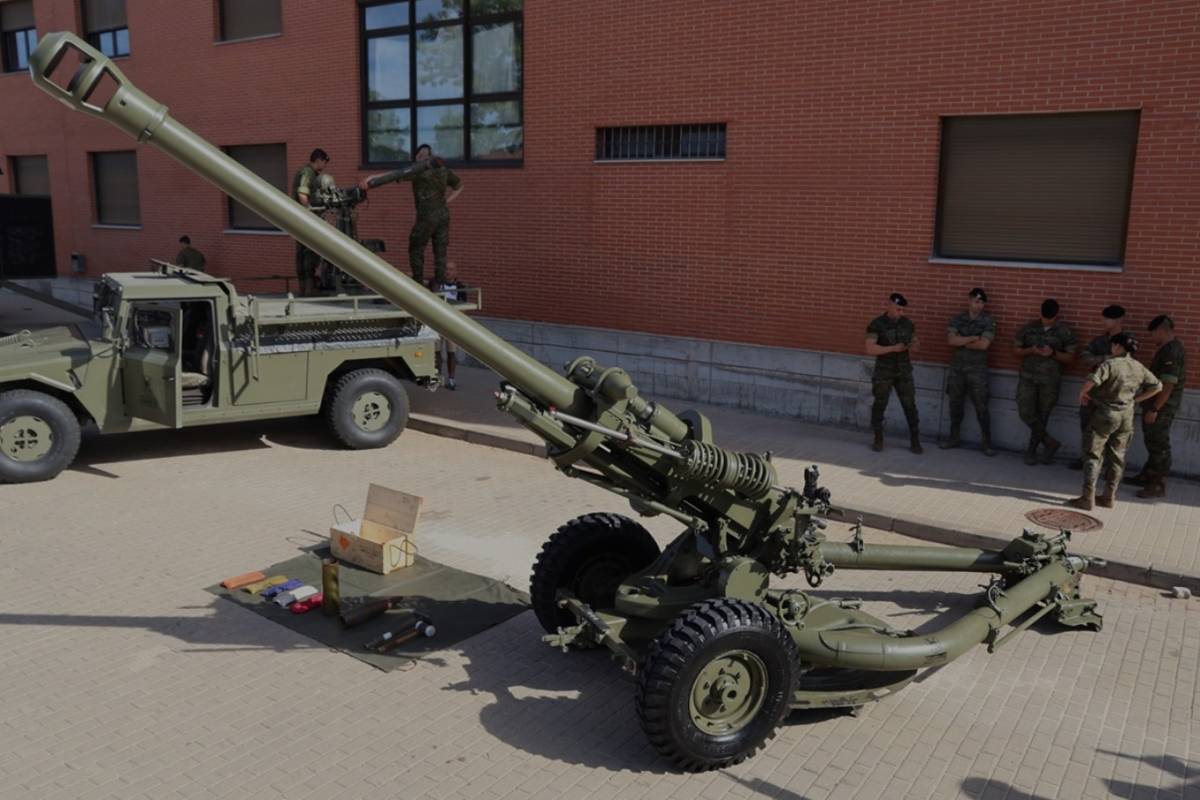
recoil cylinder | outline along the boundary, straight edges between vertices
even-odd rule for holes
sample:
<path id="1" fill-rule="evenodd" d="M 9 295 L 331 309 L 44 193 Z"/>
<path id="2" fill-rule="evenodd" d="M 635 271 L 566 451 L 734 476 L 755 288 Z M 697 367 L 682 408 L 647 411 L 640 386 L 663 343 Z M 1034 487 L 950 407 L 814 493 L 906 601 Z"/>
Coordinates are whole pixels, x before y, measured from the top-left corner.
<path id="1" fill-rule="evenodd" d="M 716 488 L 732 490 L 751 498 L 756 499 L 766 496 L 777 481 L 776 469 L 764 456 L 746 453 L 736 453 L 711 444 L 690 440 L 683 444 L 681 453 L 684 458 L 677 468 L 681 478 L 701 481 Z"/>

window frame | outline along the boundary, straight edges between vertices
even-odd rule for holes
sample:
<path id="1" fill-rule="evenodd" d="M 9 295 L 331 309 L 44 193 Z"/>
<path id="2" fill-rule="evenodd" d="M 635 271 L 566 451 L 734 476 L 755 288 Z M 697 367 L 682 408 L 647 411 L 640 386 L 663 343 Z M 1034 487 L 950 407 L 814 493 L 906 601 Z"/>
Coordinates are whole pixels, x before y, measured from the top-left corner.
<path id="1" fill-rule="evenodd" d="M 91 30 L 87 14 L 86 3 L 80 0 L 80 14 L 82 22 L 82 27 L 85 33 L 85 40 L 94 47 L 104 53 L 100 40 L 103 35 L 110 34 L 113 38 L 114 54 L 104 54 L 111 59 L 124 58 L 131 56 L 131 42 L 128 22 L 122 26 Z M 126 38 L 129 48 L 124 52 L 116 52 L 117 44 L 117 34 L 122 31 L 126 32 Z"/>
<path id="2" fill-rule="evenodd" d="M 113 150 L 111 151 L 93 151 L 89 153 L 90 169 L 92 184 L 92 200 L 94 212 L 94 226 L 106 228 L 137 229 L 142 228 L 143 222 L 140 209 L 140 173 L 136 150 Z M 127 154 L 133 157 L 134 185 L 138 188 L 137 211 L 137 222 L 107 221 L 102 218 L 101 185 L 99 178 L 98 162 L 105 156 L 113 155 Z"/>
<path id="3" fill-rule="evenodd" d="M 938 174 L 934 224 L 929 263 L 1004 267 L 1107 272 L 1122 272 L 1126 268 L 1129 226 L 1133 211 L 1132 200 L 1137 163 L 1137 152 L 1140 141 L 1142 108 L 1133 107 L 1039 112 L 1023 112 L 984 114 L 945 114 L 938 117 Z M 1096 259 L 1076 260 L 1017 259 L 991 256 L 969 256 L 947 255 L 942 252 L 945 195 L 949 156 L 946 133 L 947 122 L 954 119 L 981 118 L 1022 118 L 1068 116 L 1082 116 L 1092 114 L 1130 113 L 1135 115 L 1129 161 L 1127 186 L 1124 199 L 1124 211 L 1120 234 L 1119 257 L 1114 263 Z"/>
<path id="4" fill-rule="evenodd" d="M 274 225 L 231 197 L 226 196 L 226 231 L 241 233 L 282 233 L 281 229 Z M 233 151 L 239 148 L 255 147 L 260 148 L 280 148 L 282 160 L 284 186 L 279 188 L 286 193 L 289 191 L 289 175 L 286 143 L 280 142 L 265 142 L 263 143 L 247 143 L 232 145 L 226 145 L 221 148 L 224 153 L 238 163 L 244 165 L 235 155 Z M 240 205 L 248 212 L 261 220 L 264 224 L 260 226 L 235 225 L 235 204 Z M 263 176 L 253 173 L 266 180 Z"/>
<path id="5" fill-rule="evenodd" d="M 368 121 L 371 111 L 408 108 L 412 151 L 418 146 L 418 109 L 433 107 L 458 107 L 462 109 L 463 125 L 463 158 L 445 158 L 447 165 L 460 168 L 520 168 L 524 165 L 525 123 L 523 95 L 525 82 L 524 58 L 523 3 L 519 11 L 479 14 L 471 12 L 471 0 L 462 0 L 463 7 L 462 16 L 451 19 L 420 23 L 416 21 L 417 0 L 408 0 L 408 24 L 372 30 L 366 28 L 367 9 L 395 3 L 399 0 L 359 0 L 360 86 L 360 162 L 362 166 L 392 168 L 405 166 L 412 161 L 371 161 L 370 156 L 370 131 Z M 463 90 L 461 98 L 421 100 L 417 97 L 417 35 L 421 30 L 460 27 L 463 33 L 462 74 Z M 477 26 L 513 23 L 520 56 L 520 82 L 516 91 L 473 94 L 474 66 L 473 28 Z M 522 155 L 517 158 L 473 158 L 471 148 L 471 107 L 475 104 L 516 102 L 521 125 Z M 407 36 L 409 41 L 408 66 L 409 96 L 406 100 L 373 101 L 369 99 L 369 73 L 368 53 L 370 40 L 398 35 Z"/>
<path id="6" fill-rule="evenodd" d="M 5 74 L 21 73 L 28 69 L 28 57 L 33 51 L 38 41 L 36 25 L 18 29 L 0 31 L 0 54 L 2 58 L 1 71 Z M 20 64 L 17 60 L 17 49 L 15 45 L 18 36 L 25 39 L 26 51 L 25 64 Z"/>

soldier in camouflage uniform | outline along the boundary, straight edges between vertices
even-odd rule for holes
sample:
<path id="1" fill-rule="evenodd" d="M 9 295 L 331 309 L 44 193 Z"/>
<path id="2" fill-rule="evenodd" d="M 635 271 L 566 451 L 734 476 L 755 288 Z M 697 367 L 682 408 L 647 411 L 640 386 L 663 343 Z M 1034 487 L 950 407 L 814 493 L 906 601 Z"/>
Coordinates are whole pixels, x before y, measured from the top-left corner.
<path id="1" fill-rule="evenodd" d="M 318 187 L 318 179 L 330 160 L 328 155 L 321 147 L 312 151 L 309 162 L 300 168 L 293 178 L 291 192 L 293 199 L 307 207 L 316 195 Z M 316 293 L 316 272 L 320 262 L 320 256 L 297 241 L 296 246 L 296 270 L 299 283 L 299 296 L 310 296 Z"/>
<path id="2" fill-rule="evenodd" d="M 462 190 L 462 180 L 438 158 L 433 156 L 430 146 L 422 143 L 417 149 L 413 167 L 369 177 L 359 185 L 364 189 L 393 181 L 411 181 L 417 215 L 409 236 L 409 260 L 412 278 L 423 285 L 424 249 L 432 238 L 435 265 L 434 286 L 440 286 L 445 282 L 450 220 L 448 206 Z"/>
<path id="3" fill-rule="evenodd" d="M 1102 333 L 1093 339 L 1079 357 L 1080 362 L 1090 370 L 1095 368 L 1111 357 L 1111 338 L 1118 333 L 1123 332 L 1123 322 L 1126 312 L 1122 306 L 1114 304 L 1106 307 L 1101 311 L 1102 325 Z M 1079 414 L 1081 435 L 1081 455 L 1090 420 L 1092 405 L 1081 405 Z M 1072 461 L 1068 466 L 1072 469 L 1082 469 L 1082 454 L 1081 457 Z"/>
<path id="4" fill-rule="evenodd" d="M 1059 397 L 1063 368 L 1073 360 L 1076 347 L 1075 334 L 1064 324 L 1058 321 L 1059 305 L 1054 299 L 1047 299 L 1041 304 L 1040 319 L 1029 322 L 1017 332 L 1014 342 L 1015 353 L 1022 358 L 1016 394 L 1017 405 L 1020 418 L 1032 431 L 1024 457 L 1025 464 L 1032 465 L 1038 463 L 1037 446 L 1044 444 L 1041 463 L 1050 464 L 1061 443 L 1046 431 L 1049 419 Z"/>
<path id="5" fill-rule="evenodd" d="M 901 293 L 892 293 L 885 313 L 871 321 L 867 328 L 866 353 L 876 357 L 872 378 L 873 403 L 871 413 L 871 423 L 874 434 L 872 449 L 878 452 L 883 449 L 883 425 L 884 415 L 893 387 L 902 406 L 910 432 L 910 451 L 920 455 L 923 451 L 919 438 L 919 420 L 915 397 L 915 386 L 909 353 L 915 351 L 919 345 L 915 332 L 915 326 L 905 315 L 907 300 Z"/>
<path id="6" fill-rule="evenodd" d="M 1171 463 L 1170 428 L 1182 401 L 1186 373 L 1185 354 L 1182 343 L 1175 337 L 1173 321 L 1167 315 L 1160 315 L 1151 321 L 1148 328 L 1154 341 L 1158 346 L 1150 370 L 1163 384 L 1163 391 L 1145 404 L 1142 427 L 1148 458 L 1142 472 L 1129 481 L 1144 487 L 1136 494 L 1140 498 L 1154 498 L 1166 496 L 1165 480 L 1170 471 Z"/>
<path id="7" fill-rule="evenodd" d="M 940 445 L 943 450 L 955 448 L 961 445 L 961 430 L 966 398 L 970 397 L 975 410 L 981 433 L 982 448 L 985 455 L 994 456 L 996 452 L 991 445 L 990 429 L 987 351 L 995 337 L 995 322 L 984 310 L 987 300 L 986 292 L 981 288 L 974 288 L 969 293 L 969 310 L 951 319 L 947 329 L 948 343 L 954 350 L 947 378 L 947 393 L 949 397 L 951 428 L 949 439 Z"/>
<path id="8" fill-rule="evenodd" d="M 1112 338 L 1111 347 L 1112 358 L 1099 366 L 1087 377 L 1079 396 L 1080 405 L 1094 405 L 1085 442 L 1082 492 L 1080 496 L 1069 501 L 1068 505 L 1088 511 L 1095 505 L 1107 508 L 1113 507 L 1117 488 L 1124 469 L 1126 451 L 1133 433 L 1133 419 L 1136 405 L 1158 394 L 1163 384 L 1134 357 L 1138 348 L 1137 340 L 1129 333 L 1120 333 Z M 1094 490 L 1103 465 L 1107 484 L 1103 495 L 1096 498 Z"/>
<path id="9" fill-rule="evenodd" d="M 206 259 L 204 255 L 197 249 L 191 246 L 191 241 L 189 236 L 183 234 L 178 241 L 182 246 L 175 258 L 174 264 L 182 267 L 202 272 L 205 271 Z"/>

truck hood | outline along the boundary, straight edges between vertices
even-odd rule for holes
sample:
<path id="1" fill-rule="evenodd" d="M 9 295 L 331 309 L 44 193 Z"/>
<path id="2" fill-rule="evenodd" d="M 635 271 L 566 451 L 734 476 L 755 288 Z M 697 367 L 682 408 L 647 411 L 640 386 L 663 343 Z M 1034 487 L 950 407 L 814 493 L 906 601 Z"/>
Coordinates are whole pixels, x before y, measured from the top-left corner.
<path id="1" fill-rule="evenodd" d="M 92 344 L 80 325 L 65 325 L 20 331 L 0 338 L 0 382 L 33 379 L 56 384 L 72 391 L 82 384 L 88 364 L 93 356 Z"/>

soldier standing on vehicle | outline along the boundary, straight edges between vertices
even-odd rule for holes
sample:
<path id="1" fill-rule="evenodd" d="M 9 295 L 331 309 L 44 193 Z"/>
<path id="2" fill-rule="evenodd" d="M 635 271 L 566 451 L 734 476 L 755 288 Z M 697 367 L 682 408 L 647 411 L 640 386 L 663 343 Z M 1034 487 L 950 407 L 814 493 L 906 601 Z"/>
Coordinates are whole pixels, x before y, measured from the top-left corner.
<path id="1" fill-rule="evenodd" d="M 1055 299 L 1046 299 L 1041 305 L 1040 318 L 1024 325 L 1017 333 L 1014 342 L 1015 353 L 1022 358 L 1016 394 L 1017 405 L 1020 418 L 1031 430 L 1030 440 L 1024 455 L 1024 462 L 1030 466 L 1038 463 L 1037 446 L 1044 444 L 1041 463 L 1050 464 L 1061 443 L 1048 433 L 1047 424 L 1059 397 L 1063 367 L 1073 361 L 1076 345 L 1075 334 L 1064 324 L 1058 321 L 1059 305 Z"/>
<path id="2" fill-rule="evenodd" d="M 1175 337 L 1173 320 L 1167 315 L 1158 315 L 1147 326 L 1153 341 L 1158 345 L 1150 370 L 1163 384 L 1162 392 L 1146 403 L 1143 410 L 1142 427 L 1148 458 L 1141 473 L 1127 480 L 1143 487 L 1136 495 L 1145 499 L 1163 497 L 1166 493 L 1165 481 L 1170 472 L 1171 460 L 1170 428 L 1182 401 L 1186 368 L 1183 344 Z"/>
<path id="3" fill-rule="evenodd" d="M 316 196 L 318 188 L 318 179 L 330 160 L 328 155 L 322 148 L 316 148 L 312 152 L 308 163 L 301 167 L 293 178 L 291 192 L 293 199 L 307 207 Z M 318 254 L 298 242 L 296 242 L 296 270 L 299 283 L 299 292 L 301 296 L 310 296 L 316 293 L 316 273 L 321 259 Z"/>
<path id="4" fill-rule="evenodd" d="M 987 362 L 987 351 L 995 337 L 995 322 L 985 310 L 987 295 L 984 289 L 976 287 L 968 293 L 968 310 L 951 319 L 947 329 L 948 343 L 954 350 L 948 374 L 946 391 L 949 397 L 951 427 L 949 439 L 939 446 L 943 449 L 957 448 L 961 443 L 961 427 L 964 415 L 965 399 L 970 396 L 980 428 L 982 449 L 985 455 L 994 456 L 996 452 L 991 445 L 989 408 L 989 384 Z"/>
<path id="5" fill-rule="evenodd" d="M 462 191 L 463 181 L 438 158 L 434 156 L 428 143 L 417 147 L 414 166 L 405 169 L 371 176 L 360 183 L 360 188 L 365 190 L 393 181 L 411 181 L 417 214 L 409 238 L 409 262 L 413 279 L 424 286 L 424 250 L 432 238 L 435 265 L 434 286 L 440 286 L 445 280 L 449 235 L 450 218 L 448 206 Z"/>
<path id="6" fill-rule="evenodd" d="M 1126 451 L 1133 433 L 1133 416 L 1137 405 L 1158 394 L 1162 388 L 1162 382 L 1135 358 L 1139 343 L 1131 333 L 1119 333 L 1111 339 L 1111 359 L 1100 364 L 1087 378 L 1080 392 L 1079 404 L 1094 406 L 1085 440 L 1082 492 L 1080 496 L 1067 501 L 1067 505 L 1089 511 L 1095 505 L 1111 509 L 1115 503 L 1115 494 L 1124 469 Z M 1103 495 L 1096 498 L 1094 490 L 1103 465 L 1107 483 Z"/>
<path id="7" fill-rule="evenodd" d="M 873 403 L 871 413 L 871 423 L 874 434 L 872 449 L 877 452 L 883 450 L 883 423 L 884 415 L 893 386 L 904 411 L 910 433 L 910 450 L 917 455 L 923 452 L 919 437 L 919 419 L 915 399 L 915 386 L 910 354 L 919 348 L 914 325 L 905 315 L 908 302 L 901 293 L 892 293 L 886 311 L 868 325 L 865 345 L 867 354 L 875 357 L 872 381 Z"/>
<path id="8" fill-rule="evenodd" d="M 1126 312 L 1122 306 L 1114 304 L 1104 308 L 1101 313 L 1102 333 L 1093 339 L 1079 357 L 1081 363 L 1092 370 L 1111 357 L 1111 338 L 1123 330 L 1123 322 Z M 1072 469 L 1082 469 L 1082 450 L 1086 437 L 1092 409 L 1090 405 L 1080 405 L 1081 457 L 1072 461 L 1068 466 Z"/>
<path id="9" fill-rule="evenodd" d="M 177 254 L 175 258 L 175 264 L 182 267 L 202 272 L 205 272 L 206 258 L 198 249 L 192 247 L 189 235 L 182 235 L 178 240 L 182 247 Z"/>

